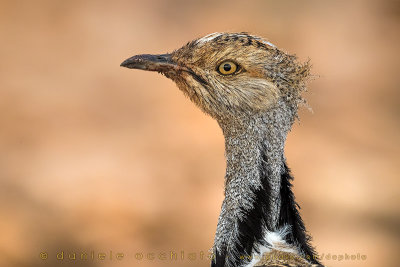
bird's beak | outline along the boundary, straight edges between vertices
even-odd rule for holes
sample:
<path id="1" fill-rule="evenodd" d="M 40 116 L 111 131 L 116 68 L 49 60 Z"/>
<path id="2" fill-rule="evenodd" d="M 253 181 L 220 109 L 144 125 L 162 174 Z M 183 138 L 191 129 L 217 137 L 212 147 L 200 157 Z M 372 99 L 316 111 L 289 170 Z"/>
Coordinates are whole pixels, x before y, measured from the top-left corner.
<path id="1" fill-rule="evenodd" d="M 122 62 L 120 66 L 133 69 L 138 69 L 150 71 L 157 71 L 162 73 L 175 72 L 178 66 L 172 59 L 171 54 L 163 54 L 157 55 L 145 54 L 137 55 L 127 59 Z"/>

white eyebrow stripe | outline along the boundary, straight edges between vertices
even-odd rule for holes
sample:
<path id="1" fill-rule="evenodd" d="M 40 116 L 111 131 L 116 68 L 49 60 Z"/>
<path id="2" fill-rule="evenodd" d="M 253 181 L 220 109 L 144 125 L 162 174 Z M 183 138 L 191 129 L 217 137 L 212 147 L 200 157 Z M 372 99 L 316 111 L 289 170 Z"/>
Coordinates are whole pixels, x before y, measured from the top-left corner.
<path id="1" fill-rule="evenodd" d="M 204 44 L 224 34 L 225 33 L 218 32 L 214 32 L 216 33 L 212 33 L 201 38 L 196 41 L 197 44 Z M 251 37 L 258 41 L 259 41 L 267 45 L 272 47 L 276 47 L 274 44 L 261 38 L 255 36 L 249 35 L 240 34 L 236 34 L 235 36 L 240 37 Z"/>
<path id="2" fill-rule="evenodd" d="M 259 37 L 255 37 L 253 36 L 256 40 L 260 41 L 265 44 L 272 47 L 277 47 L 272 43 Z"/>
<path id="3" fill-rule="evenodd" d="M 208 42 L 219 36 L 220 36 L 224 33 L 214 32 L 216 33 L 212 33 L 208 35 L 197 40 L 196 43 L 201 44 Z"/>
<path id="4" fill-rule="evenodd" d="M 275 45 L 268 41 L 262 40 L 262 42 L 272 47 L 277 47 Z"/>

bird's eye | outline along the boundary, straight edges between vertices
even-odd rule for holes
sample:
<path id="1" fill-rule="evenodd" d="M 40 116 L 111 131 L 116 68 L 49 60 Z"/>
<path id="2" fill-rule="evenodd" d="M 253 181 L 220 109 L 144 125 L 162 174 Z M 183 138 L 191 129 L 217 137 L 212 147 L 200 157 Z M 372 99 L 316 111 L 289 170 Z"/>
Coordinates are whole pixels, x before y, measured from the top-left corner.
<path id="1" fill-rule="evenodd" d="M 225 75 L 235 74 L 239 69 L 239 66 L 233 62 L 229 61 L 226 61 L 222 63 L 218 66 L 218 69 L 217 69 L 220 74 Z"/>

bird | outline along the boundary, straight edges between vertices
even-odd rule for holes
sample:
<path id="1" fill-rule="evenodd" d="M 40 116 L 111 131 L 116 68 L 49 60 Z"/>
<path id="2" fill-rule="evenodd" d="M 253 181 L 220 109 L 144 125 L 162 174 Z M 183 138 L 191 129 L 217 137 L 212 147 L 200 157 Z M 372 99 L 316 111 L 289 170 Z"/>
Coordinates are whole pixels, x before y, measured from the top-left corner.
<path id="1" fill-rule="evenodd" d="M 197 106 L 204 112 L 216 120 L 223 132 L 225 144 L 226 169 L 224 189 L 224 195 L 212 249 L 211 267 L 292 266 L 322 266 L 319 257 L 311 243 L 311 237 L 306 230 L 299 211 L 300 207 L 296 202 L 292 189 L 293 178 L 284 154 L 285 143 L 287 136 L 298 116 L 299 107 L 307 103 L 302 94 L 307 88 L 307 83 L 312 76 L 310 60 L 302 63 L 295 56 L 280 49 L 266 39 L 244 32 L 217 32 L 193 40 L 170 53 L 160 54 L 141 54 L 128 58 L 119 65 L 127 68 L 159 72 L 175 82 L 178 88 Z"/>

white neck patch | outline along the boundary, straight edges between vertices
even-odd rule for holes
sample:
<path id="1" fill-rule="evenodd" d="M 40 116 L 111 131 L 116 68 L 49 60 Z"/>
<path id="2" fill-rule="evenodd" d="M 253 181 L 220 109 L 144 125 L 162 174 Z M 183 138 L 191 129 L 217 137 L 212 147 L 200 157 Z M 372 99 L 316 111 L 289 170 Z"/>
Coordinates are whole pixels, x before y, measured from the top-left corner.
<path id="1" fill-rule="evenodd" d="M 290 226 L 287 225 L 274 232 L 265 231 L 264 236 L 264 240 L 268 244 L 264 245 L 258 245 L 257 248 L 259 253 L 253 252 L 251 262 L 243 267 L 254 267 L 262 258 L 264 254 L 269 252 L 273 249 L 290 253 L 299 254 L 299 252 L 296 247 L 293 246 L 286 243 L 285 238 L 290 232 Z"/>

